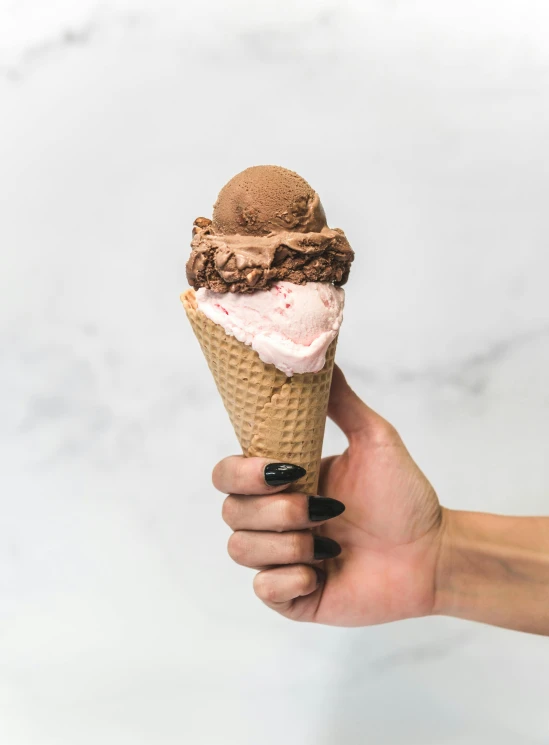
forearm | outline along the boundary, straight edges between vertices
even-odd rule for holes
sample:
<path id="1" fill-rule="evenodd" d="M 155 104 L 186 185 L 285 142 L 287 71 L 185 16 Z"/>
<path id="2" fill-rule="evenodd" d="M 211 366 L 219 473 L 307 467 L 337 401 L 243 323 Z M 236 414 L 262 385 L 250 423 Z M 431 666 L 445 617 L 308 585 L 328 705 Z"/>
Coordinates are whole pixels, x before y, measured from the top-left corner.
<path id="1" fill-rule="evenodd" d="M 549 517 L 507 517 L 490 514 L 444 510 L 443 535 L 438 562 L 435 613 L 463 618 L 527 632 L 549 635 Z"/>

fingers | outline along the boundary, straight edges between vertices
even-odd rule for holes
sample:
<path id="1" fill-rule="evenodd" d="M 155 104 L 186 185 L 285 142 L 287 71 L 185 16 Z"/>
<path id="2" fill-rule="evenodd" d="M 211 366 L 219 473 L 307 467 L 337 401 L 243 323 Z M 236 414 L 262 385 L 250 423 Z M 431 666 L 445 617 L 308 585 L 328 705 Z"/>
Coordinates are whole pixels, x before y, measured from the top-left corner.
<path id="1" fill-rule="evenodd" d="M 234 531 L 241 530 L 246 530 L 280 532 L 302 530 L 316 526 L 341 514 L 345 508 L 344 504 L 337 500 L 328 498 L 291 493 L 285 493 L 280 495 L 259 497 L 249 497 L 237 495 L 229 495 L 223 505 L 222 515 L 224 520 Z"/>
<path id="2" fill-rule="evenodd" d="M 304 564 L 292 566 L 280 567 L 259 572 L 254 579 L 254 591 L 261 600 L 269 606 L 280 610 L 280 606 L 289 603 L 296 598 L 308 595 L 316 591 L 321 583 L 321 578 L 315 568 Z"/>
<path id="3" fill-rule="evenodd" d="M 328 411 L 328 415 L 349 439 L 359 436 L 376 437 L 380 434 L 387 433 L 394 431 L 391 425 L 378 414 L 365 404 L 349 386 L 341 369 L 336 365 L 334 367 Z"/>
<path id="4" fill-rule="evenodd" d="M 214 469 L 212 479 L 215 488 L 222 492 L 246 495 L 272 494 L 282 490 L 291 483 L 303 477 L 306 472 L 303 468 L 292 464 L 280 463 L 273 463 L 272 459 L 260 458 L 245 458 L 241 456 L 230 456 L 217 464 Z"/>
<path id="5" fill-rule="evenodd" d="M 243 530 L 233 533 L 229 540 L 228 547 L 229 554 L 236 563 L 252 568 L 259 568 L 267 566 L 291 564 L 299 564 L 333 558 L 341 554 L 341 548 L 337 542 L 323 536 L 314 535 L 308 531 L 302 531 L 278 533 L 247 531 Z"/>

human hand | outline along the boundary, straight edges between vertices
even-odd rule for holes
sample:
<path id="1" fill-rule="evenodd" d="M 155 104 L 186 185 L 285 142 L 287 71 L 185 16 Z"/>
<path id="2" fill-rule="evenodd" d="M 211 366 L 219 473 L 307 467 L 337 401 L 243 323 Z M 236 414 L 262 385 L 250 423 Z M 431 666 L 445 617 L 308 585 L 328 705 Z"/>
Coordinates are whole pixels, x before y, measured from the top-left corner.
<path id="1" fill-rule="evenodd" d="M 433 488 L 410 456 L 396 430 L 358 398 L 348 385 L 341 370 L 335 367 L 328 414 L 347 436 L 349 445 L 343 455 L 323 459 L 319 487 L 319 496 L 330 498 L 324 501 L 286 490 L 289 485 L 269 486 L 265 480 L 266 459 L 235 456 L 224 459 L 214 468 L 213 481 L 217 489 L 228 494 L 223 506 L 223 517 L 234 532 L 229 541 L 229 554 L 237 563 L 262 570 L 254 578 L 254 591 L 267 605 L 290 619 L 342 626 L 364 626 L 431 614 L 435 601 L 435 578 L 442 533 L 442 510 Z M 345 504 L 345 511 L 333 519 L 318 519 L 342 511 L 337 502 Z"/>

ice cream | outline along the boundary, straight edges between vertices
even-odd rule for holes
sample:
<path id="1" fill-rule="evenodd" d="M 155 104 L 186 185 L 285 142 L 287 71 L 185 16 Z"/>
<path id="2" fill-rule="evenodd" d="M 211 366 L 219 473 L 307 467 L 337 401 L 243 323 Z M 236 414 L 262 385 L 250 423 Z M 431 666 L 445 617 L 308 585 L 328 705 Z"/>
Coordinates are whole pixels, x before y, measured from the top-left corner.
<path id="1" fill-rule="evenodd" d="M 302 466 L 307 474 L 291 487 L 307 494 L 317 493 L 325 423 L 338 335 L 342 319 L 345 285 L 354 254 L 342 230 L 329 228 L 318 194 L 297 173 L 275 166 L 257 166 L 239 173 L 220 191 L 211 219 L 202 217 L 195 220 L 186 277 L 192 287 L 181 295 L 184 309 L 207 362 L 245 456 L 255 456 Z"/>
<path id="2" fill-rule="evenodd" d="M 256 351 L 263 362 L 272 363 L 288 376 L 303 373 L 317 372 L 324 367 L 327 349 L 337 334 L 343 318 L 344 291 L 331 284 L 314 282 L 298 285 L 285 281 L 279 281 L 267 290 L 250 293 L 217 293 L 202 287 L 196 293 L 197 308 L 215 323 L 223 327 L 226 333 L 233 336 Z"/>
<path id="3" fill-rule="evenodd" d="M 240 341 L 251 346 L 265 363 L 271 363 L 288 375 L 316 372 L 323 368 L 327 347 L 337 335 L 342 319 L 344 292 L 338 288 L 346 282 L 354 255 L 342 230 L 328 228 L 325 213 L 318 195 L 306 181 L 294 172 L 275 166 L 257 166 L 245 170 L 233 178 L 220 192 L 213 211 L 213 219 L 199 218 L 194 223 L 191 255 L 187 264 L 187 278 L 194 289 L 199 310 Z"/>
<path id="4" fill-rule="evenodd" d="M 190 285 L 196 290 L 202 287 L 221 293 L 229 292 L 248 293 L 266 289 L 280 280 L 300 284 L 311 282 L 328 282 L 339 286 L 346 283 L 354 254 L 342 230 L 328 228 L 324 211 L 318 196 L 306 181 L 293 172 L 276 166 L 257 166 L 245 170 L 233 178 L 221 191 L 214 207 L 213 220 L 199 217 L 194 224 L 191 256 L 187 263 L 187 277 Z"/>

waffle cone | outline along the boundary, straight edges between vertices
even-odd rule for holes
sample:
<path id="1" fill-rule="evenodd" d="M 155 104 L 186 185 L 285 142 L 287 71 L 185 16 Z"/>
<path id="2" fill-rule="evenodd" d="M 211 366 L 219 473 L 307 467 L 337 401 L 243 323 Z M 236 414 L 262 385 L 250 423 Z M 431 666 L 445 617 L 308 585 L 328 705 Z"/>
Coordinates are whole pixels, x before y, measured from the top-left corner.
<path id="1" fill-rule="evenodd" d="M 252 348 L 226 333 L 223 328 L 206 317 L 197 307 L 193 290 L 188 290 L 181 297 L 185 310 L 214 378 L 244 455 L 265 457 L 277 462 L 294 463 L 306 469 L 307 475 L 295 484 L 295 489 L 311 494 L 317 493 L 321 455 L 328 401 L 334 362 L 337 338 L 333 341 L 328 349 L 324 368 L 319 373 L 297 374 L 289 378 L 273 365 L 263 363 Z"/>

